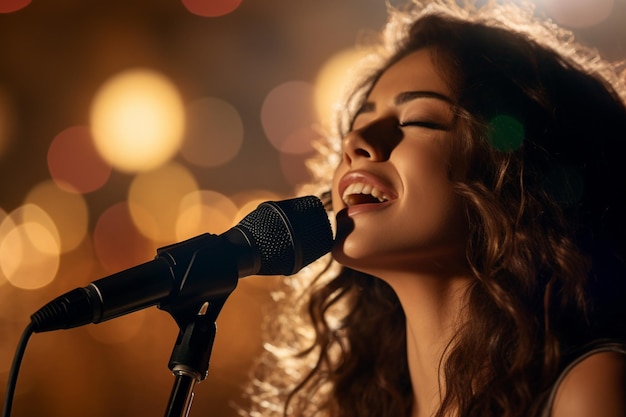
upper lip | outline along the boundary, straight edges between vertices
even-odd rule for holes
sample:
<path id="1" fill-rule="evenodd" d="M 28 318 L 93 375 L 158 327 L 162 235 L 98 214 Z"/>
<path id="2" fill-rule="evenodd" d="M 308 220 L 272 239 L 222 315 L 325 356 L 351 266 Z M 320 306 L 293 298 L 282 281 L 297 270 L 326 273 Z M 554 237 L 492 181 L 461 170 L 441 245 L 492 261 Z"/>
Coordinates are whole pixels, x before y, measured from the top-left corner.
<path id="1" fill-rule="evenodd" d="M 378 201 L 386 201 L 396 199 L 397 195 L 392 187 L 380 178 L 366 171 L 360 170 L 347 172 L 340 180 L 338 186 L 339 196 L 345 201 L 344 197 L 349 186 L 356 184 L 361 184 L 365 186 L 366 193 L 374 196 L 380 200 Z"/>

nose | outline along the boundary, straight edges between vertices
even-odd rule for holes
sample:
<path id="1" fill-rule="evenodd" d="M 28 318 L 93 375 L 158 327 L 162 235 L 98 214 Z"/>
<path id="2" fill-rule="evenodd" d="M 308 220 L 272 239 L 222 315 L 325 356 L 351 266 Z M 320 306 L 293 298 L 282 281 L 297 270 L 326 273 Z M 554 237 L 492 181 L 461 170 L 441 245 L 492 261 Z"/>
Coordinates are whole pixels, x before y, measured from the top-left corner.
<path id="1" fill-rule="evenodd" d="M 371 123 L 361 128 L 350 131 L 343 139 L 343 156 L 345 161 L 351 164 L 358 160 L 363 159 L 372 162 L 379 162 L 386 161 L 389 157 L 392 151 L 399 142 L 401 138 L 401 132 L 397 128 L 397 124 L 386 121 L 380 121 L 375 123 Z"/>

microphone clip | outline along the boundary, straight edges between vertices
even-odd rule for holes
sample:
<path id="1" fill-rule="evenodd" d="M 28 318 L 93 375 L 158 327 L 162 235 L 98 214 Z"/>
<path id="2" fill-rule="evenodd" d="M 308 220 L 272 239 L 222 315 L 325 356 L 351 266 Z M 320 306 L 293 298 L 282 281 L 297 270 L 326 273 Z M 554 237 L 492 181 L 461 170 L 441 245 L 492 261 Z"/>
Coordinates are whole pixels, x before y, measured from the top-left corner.
<path id="1" fill-rule="evenodd" d="M 195 384 L 204 380 L 208 374 L 209 363 L 216 332 L 216 320 L 227 299 L 237 285 L 239 277 L 237 263 L 227 258 L 233 258 L 236 262 L 237 252 L 225 240 L 224 236 L 206 234 L 196 237 L 199 244 L 189 259 L 189 244 L 182 245 L 180 255 L 177 250 L 177 244 L 162 248 L 157 251 L 158 255 L 167 259 L 171 266 L 174 279 L 174 289 L 168 298 L 157 307 L 167 312 L 174 318 L 179 328 L 179 332 L 168 365 L 175 377 L 174 383 L 167 408 L 166 416 L 187 416 L 190 408 Z M 207 286 L 207 280 L 212 284 Z"/>
<path id="2" fill-rule="evenodd" d="M 172 290 L 169 296 L 159 304 L 158 308 L 167 312 L 172 316 L 178 325 L 182 329 L 195 320 L 201 309 L 206 308 L 205 303 L 212 305 L 223 304 L 237 286 L 239 275 L 237 264 L 238 253 L 236 245 L 232 245 L 223 235 L 215 235 L 206 233 L 186 241 L 158 249 L 156 256 L 168 260 L 174 281 Z M 213 313 L 213 306 L 202 315 L 215 314 L 215 319 L 220 311 Z M 194 250 L 189 251 L 190 245 Z"/>

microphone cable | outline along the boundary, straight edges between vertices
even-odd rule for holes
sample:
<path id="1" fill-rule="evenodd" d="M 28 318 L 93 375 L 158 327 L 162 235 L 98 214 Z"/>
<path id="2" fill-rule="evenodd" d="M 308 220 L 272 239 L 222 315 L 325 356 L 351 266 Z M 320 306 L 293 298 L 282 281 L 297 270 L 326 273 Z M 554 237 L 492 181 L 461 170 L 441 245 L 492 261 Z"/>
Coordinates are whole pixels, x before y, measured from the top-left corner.
<path id="1" fill-rule="evenodd" d="M 20 367 L 29 339 L 33 332 L 33 325 L 30 321 L 24 330 L 18 343 L 9 374 L 5 396 L 5 400 L 2 415 L 2 417 L 10 417 L 12 405 Z"/>

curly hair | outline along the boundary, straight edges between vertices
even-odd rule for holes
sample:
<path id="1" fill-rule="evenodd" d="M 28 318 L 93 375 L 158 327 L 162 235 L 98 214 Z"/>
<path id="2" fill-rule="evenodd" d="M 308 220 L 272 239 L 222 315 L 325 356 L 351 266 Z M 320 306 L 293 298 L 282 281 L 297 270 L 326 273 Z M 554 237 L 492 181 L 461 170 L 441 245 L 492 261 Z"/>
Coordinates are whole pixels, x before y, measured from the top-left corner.
<path id="1" fill-rule="evenodd" d="M 318 181 L 304 191 L 322 193 L 328 186 L 341 139 L 348 131 L 356 110 L 385 69 L 412 51 L 427 48 L 456 96 L 449 178 L 464 202 L 470 230 L 465 256 L 475 279 L 467 293 L 464 315 L 470 319 L 456 333 L 439 365 L 446 393 L 436 415 L 527 417 L 537 415 L 566 358 L 586 342 L 598 337 L 626 337 L 626 315 L 615 293 L 626 294 L 625 213 L 626 172 L 618 162 L 626 141 L 626 92 L 618 65 L 602 61 L 596 51 L 575 44 L 572 34 L 533 16 L 533 9 L 489 2 L 480 7 L 469 2 L 416 0 L 405 9 L 392 9 L 380 46 L 365 60 L 337 113 L 337 126 L 311 165 Z M 412 405 L 412 388 L 407 365 L 405 316 L 394 291 L 380 279 L 342 267 L 327 258 L 295 277 L 288 277 L 276 297 L 282 311 L 267 329 L 268 351 L 248 392 L 255 406 L 247 414 L 269 416 L 271 410 L 292 416 L 314 415 L 371 417 L 386 415 L 409 416 Z"/>

